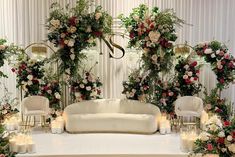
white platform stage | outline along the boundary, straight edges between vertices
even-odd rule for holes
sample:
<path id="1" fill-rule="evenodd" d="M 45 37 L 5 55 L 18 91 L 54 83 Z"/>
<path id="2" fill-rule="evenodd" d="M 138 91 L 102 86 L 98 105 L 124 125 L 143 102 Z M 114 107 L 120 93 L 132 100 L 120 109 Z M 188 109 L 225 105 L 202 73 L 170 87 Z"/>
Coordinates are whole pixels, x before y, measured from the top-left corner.
<path id="1" fill-rule="evenodd" d="M 187 154 L 180 151 L 179 139 L 179 135 L 174 134 L 164 135 L 160 135 L 159 133 L 151 135 L 125 134 L 98 133 L 94 134 L 89 133 L 87 134 L 70 134 L 66 133 L 60 134 L 51 134 L 50 132 L 40 131 L 33 131 L 32 136 L 36 144 L 37 153 L 31 154 L 18 154 L 17 157 L 187 157 Z"/>

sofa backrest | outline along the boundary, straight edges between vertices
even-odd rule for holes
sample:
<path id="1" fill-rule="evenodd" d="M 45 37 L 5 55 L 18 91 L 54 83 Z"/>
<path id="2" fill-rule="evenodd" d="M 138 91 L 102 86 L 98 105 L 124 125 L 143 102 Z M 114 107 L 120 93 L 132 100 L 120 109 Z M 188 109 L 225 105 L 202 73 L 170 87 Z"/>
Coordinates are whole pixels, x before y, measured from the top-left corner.
<path id="1" fill-rule="evenodd" d="M 160 111 L 158 107 L 151 104 L 145 103 L 143 103 L 139 101 L 123 99 L 124 100 L 116 99 L 98 99 L 96 100 L 83 101 L 81 102 L 75 103 L 70 105 L 65 108 L 64 112 L 70 114 L 83 114 L 102 113 L 123 113 L 136 114 L 134 113 L 143 114 L 153 114 L 153 115 L 157 114 L 161 115 Z"/>

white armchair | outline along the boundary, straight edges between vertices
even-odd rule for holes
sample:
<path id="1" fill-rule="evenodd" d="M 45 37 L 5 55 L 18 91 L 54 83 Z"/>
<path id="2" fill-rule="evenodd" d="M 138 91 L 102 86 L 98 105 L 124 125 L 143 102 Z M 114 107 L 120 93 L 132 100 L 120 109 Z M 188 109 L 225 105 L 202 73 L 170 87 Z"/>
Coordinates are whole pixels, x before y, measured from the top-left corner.
<path id="1" fill-rule="evenodd" d="M 203 102 L 201 98 L 193 96 L 185 96 L 178 98 L 175 102 L 175 112 L 177 116 L 178 117 L 183 119 L 185 117 L 189 118 L 192 117 L 196 117 L 200 118 L 203 110 Z"/>
<path id="2" fill-rule="evenodd" d="M 37 116 L 41 116 L 41 124 L 44 125 L 45 125 L 45 118 L 46 116 L 49 112 L 49 101 L 46 97 L 40 96 L 31 96 L 27 97 L 22 100 L 21 106 L 22 120 L 25 115 L 26 119 L 25 124 L 26 127 L 29 126 L 31 117 L 34 117 L 34 126 L 35 124 L 35 117 Z"/>

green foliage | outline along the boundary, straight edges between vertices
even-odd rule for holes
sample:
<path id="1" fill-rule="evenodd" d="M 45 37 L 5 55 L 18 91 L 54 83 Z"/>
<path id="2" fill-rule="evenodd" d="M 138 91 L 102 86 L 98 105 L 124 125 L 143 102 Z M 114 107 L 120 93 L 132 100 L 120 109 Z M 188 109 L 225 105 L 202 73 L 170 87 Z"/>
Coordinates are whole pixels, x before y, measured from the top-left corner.
<path id="1" fill-rule="evenodd" d="M 219 93 L 218 95 L 219 90 L 220 89 L 216 88 L 212 90 L 211 89 L 211 93 L 209 95 L 205 89 L 204 93 L 204 97 L 205 96 L 203 100 L 205 105 L 205 110 L 206 108 L 207 112 L 210 112 L 216 114 L 222 118 L 224 120 L 228 120 L 230 117 L 230 112 L 229 108 L 231 107 L 231 104 L 227 102 L 226 101 L 225 99 L 221 99 Z"/>
<path id="2" fill-rule="evenodd" d="M 15 157 L 15 154 L 17 153 L 11 152 L 10 151 L 9 146 L 9 142 L 8 133 L 6 132 L 5 131 L 4 127 L 1 123 L 0 126 L 0 156 L 7 157 Z"/>

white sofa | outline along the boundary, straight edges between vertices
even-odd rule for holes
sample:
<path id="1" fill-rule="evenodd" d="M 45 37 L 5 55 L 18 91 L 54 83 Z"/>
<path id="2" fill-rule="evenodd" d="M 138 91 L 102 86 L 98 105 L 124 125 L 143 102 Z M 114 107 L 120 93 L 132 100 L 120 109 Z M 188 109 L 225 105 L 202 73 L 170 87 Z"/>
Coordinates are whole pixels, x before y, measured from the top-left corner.
<path id="1" fill-rule="evenodd" d="M 150 134 L 156 132 L 158 128 L 158 123 L 161 117 L 161 113 L 158 107 L 151 104 L 139 102 L 134 100 L 106 99 L 100 99 L 96 100 L 85 101 L 81 102 L 72 104 L 66 107 L 63 114 L 65 121 L 65 130 L 71 133 L 92 132 L 118 132 L 135 133 L 139 133 Z"/>

